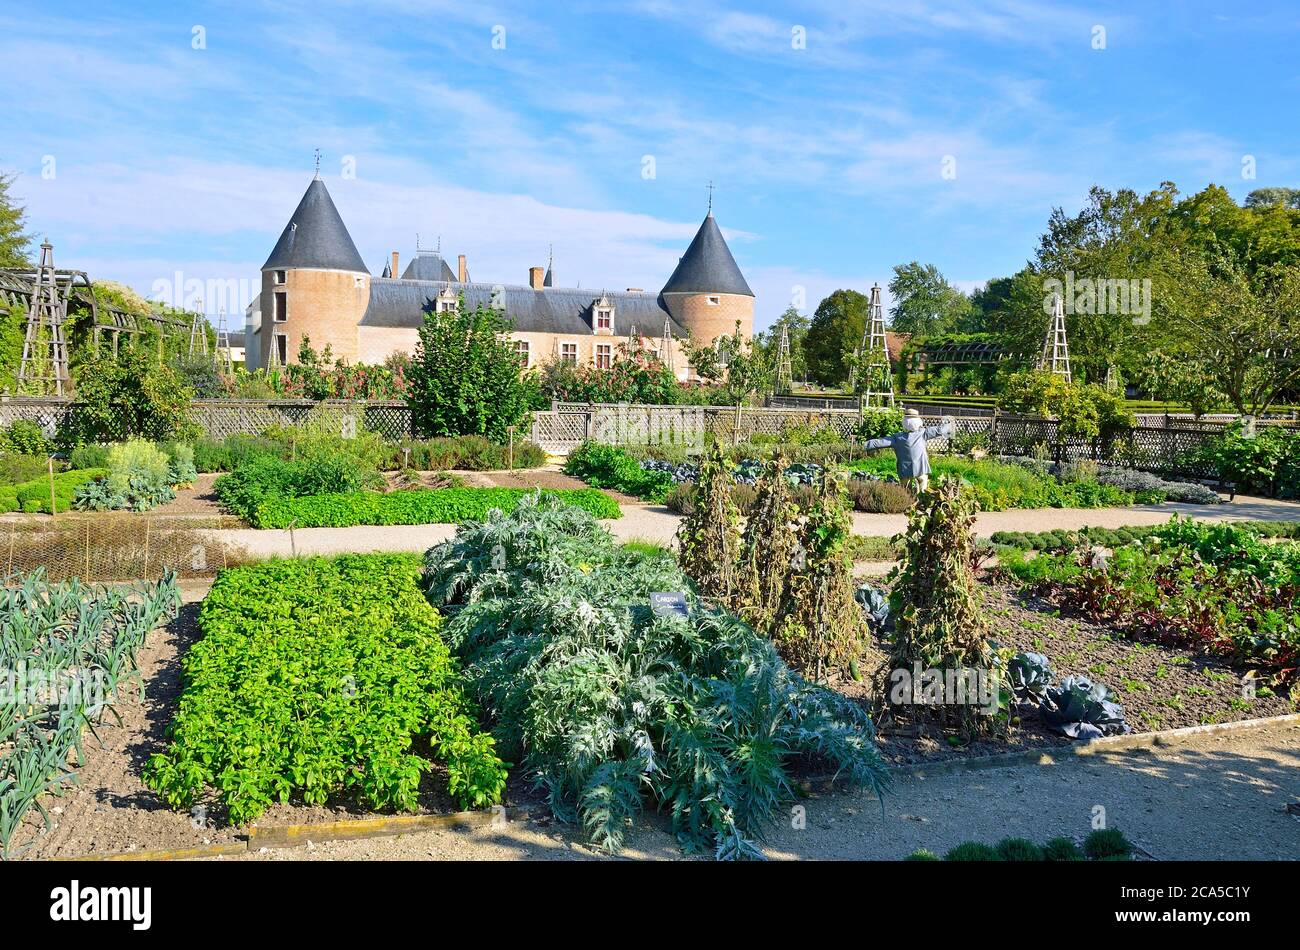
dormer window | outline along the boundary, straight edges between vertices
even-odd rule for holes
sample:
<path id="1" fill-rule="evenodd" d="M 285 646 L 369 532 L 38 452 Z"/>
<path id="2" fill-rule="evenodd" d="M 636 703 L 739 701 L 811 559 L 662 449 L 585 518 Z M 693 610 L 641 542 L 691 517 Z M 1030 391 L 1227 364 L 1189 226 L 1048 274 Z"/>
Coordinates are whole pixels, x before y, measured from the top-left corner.
<path id="1" fill-rule="evenodd" d="M 436 302 L 436 312 L 441 313 L 456 312 L 458 305 L 458 296 L 448 288 L 444 288 L 438 295 Z"/>
<path id="2" fill-rule="evenodd" d="M 613 332 L 614 307 L 607 297 L 602 296 L 593 306 L 593 329 L 598 332 L 603 330 Z"/>

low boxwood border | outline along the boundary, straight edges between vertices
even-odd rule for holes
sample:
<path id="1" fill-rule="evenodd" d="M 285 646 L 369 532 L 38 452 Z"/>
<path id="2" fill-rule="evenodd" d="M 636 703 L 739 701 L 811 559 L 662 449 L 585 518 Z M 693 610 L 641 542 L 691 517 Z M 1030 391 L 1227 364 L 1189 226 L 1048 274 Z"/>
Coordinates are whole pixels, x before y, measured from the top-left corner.
<path id="1" fill-rule="evenodd" d="M 386 493 L 366 492 L 327 494 L 288 498 L 278 497 L 262 503 L 256 509 L 251 520 L 257 528 L 288 528 L 439 524 L 454 524 L 484 519 L 490 510 L 512 511 L 522 497 L 537 489 L 471 487 L 398 491 Z M 601 519 L 613 519 L 622 516 L 618 504 L 611 497 L 596 489 L 539 489 L 544 494 L 553 494 Z"/>

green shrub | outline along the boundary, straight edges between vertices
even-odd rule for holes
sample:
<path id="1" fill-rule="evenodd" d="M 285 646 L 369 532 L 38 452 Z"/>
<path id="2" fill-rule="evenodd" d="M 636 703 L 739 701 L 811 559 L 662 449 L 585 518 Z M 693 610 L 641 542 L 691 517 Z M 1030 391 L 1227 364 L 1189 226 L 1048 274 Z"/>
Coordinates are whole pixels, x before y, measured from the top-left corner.
<path id="1" fill-rule="evenodd" d="M 314 452 L 295 461 L 287 461 L 276 456 L 255 454 L 233 471 L 218 478 L 214 483 L 214 491 L 221 503 L 231 512 L 254 523 L 261 505 L 279 499 L 289 499 L 306 496 L 351 494 L 377 487 L 383 480 L 376 470 L 364 467 L 360 460 L 340 455 Z"/>
<path id="2" fill-rule="evenodd" d="M 108 455 L 110 446 L 106 444 L 89 443 L 74 447 L 69 454 L 69 464 L 72 469 L 106 468 L 108 463 Z"/>
<path id="3" fill-rule="evenodd" d="M 484 807 L 500 800 L 507 774 L 490 737 L 478 730 L 457 667 L 439 633 L 440 618 L 420 593 L 418 559 L 404 555 L 347 555 L 334 559 L 282 560 L 222 571 L 203 604 L 198 620 L 203 634 L 183 658 L 184 686 L 168 749 L 149 758 L 142 778 L 175 808 L 189 808 L 210 785 L 219 792 L 234 825 L 254 819 L 274 803 L 296 795 L 309 804 L 323 804 L 335 793 L 348 792 L 370 808 L 414 810 L 418 806 L 420 780 L 433 764 L 412 749 L 415 739 L 427 740 L 432 756 L 447 767 L 450 794 L 459 807 Z"/>
<path id="4" fill-rule="evenodd" d="M 903 861 L 941 861 L 940 857 L 936 854 L 926 849 L 918 849 L 905 857 Z"/>
<path id="5" fill-rule="evenodd" d="M 40 425 L 33 420 L 16 420 L 0 433 L 0 451 L 18 455 L 48 457 L 55 449 L 53 441 L 46 437 Z"/>
<path id="6" fill-rule="evenodd" d="M 50 482 L 48 474 L 25 483 L 0 489 L 0 509 L 7 511 L 21 511 L 27 513 L 62 513 L 72 510 L 74 494 L 84 485 L 105 476 L 108 472 L 103 469 L 72 470 L 56 474 L 54 478 L 54 500 L 58 512 L 51 512 Z"/>
<path id="7" fill-rule="evenodd" d="M 1082 861 L 1085 857 L 1082 851 L 1073 839 L 1064 836 L 1052 838 L 1043 845 L 1043 858 L 1048 861 Z"/>
<path id="8" fill-rule="evenodd" d="M 879 791 L 884 775 L 870 720 L 856 703 L 795 676 L 777 655 L 771 643 L 734 616 L 699 600 L 672 556 L 624 549 L 589 515 L 551 495 L 526 498 L 511 514 L 494 514 L 484 523 L 467 526 L 425 555 L 428 597 L 448 619 L 442 632 L 463 663 L 469 689 L 490 719 L 503 752 L 535 779 L 556 816 L 578 822 L 596 846 L 618 851 L 631 821 L 647 804 L 667 813 L 681 845 L 689 850 L 711 849 L 720 859 L 757 856 L 754 838 L 781 813 L 791 797 L 791 768 L 798 759 Z M 683 591 L 688 616 L 660 616 L 646 608 L 652 591 Z"/>
<path id="9" fill-rule="evenodd" d="M 945 855 L 944 860 L 965 862 L 976 861 L 998 861 L 1002 860 L 996 850 L 985 843 L 969 841 L 960 844 L 949 850 Z"/>
<path id="10" fill-rule="evenodd" d="M 473 488 L 422 489 L 384 493 L 369 492 L 311 495 L 295 497 L 273 496 L 259 503 L 249 520 L 256 528 L 341 527 L 365 525 L 453 524 L 483 520 L 493 508 L 508 512 L 535 489 Z M 599 518 L 612 519 L 622 516 L 616 501 L 597 489 L 542 489 L 542 494 L 555 495 Z"/>
<path id="11" fill-rule="evenodd" d="M 1000 859 L 1004 861 L 1022 861 L 1035 862 L 1044 860 L 1044 850 L 1030 840 L 1022 838 L 1004 838 L 996 844 L 995 849 Z"/>
<path id="12" fill-rule="evenodd" d="M 1092 830 L 1086 837 L 1083 844 L 1083 851 L 1087 857 L 1093 860 L 1116 859 L 1125 859 L 1130 857 L 1134 849 L 1133 845 L 1118 828 Z"/>
<path id="13" fill-rule="evenodd" d="M 856 427 L 855 438 L 857 442 L 863 442 L 897 433 L 903 429 L 903 410 L 899 408 L 869 408 L 863 410 L 861 420 Z"/>
<path id="14" fill-rule="evenodd" d="M 483 436 L 469 435 L 403 442 L 391 450 L 383 466 L 394 469 L 408 467 L 424 471 L 455 469 L 478 471 L 505 470 L 510 463 L 508 446 L 494 444 Z M 534 468 L 545 464 L 547 455 L 541 447 L 531 442 L 517 440 L 514 445 L 513 468 L 518 469 Z"/>
<path id="15" fill-rule="evenodd" d="M 11 486 L 24 483 L 48 474 L 48 456 L 38 456 L 6 454 L 0 456 L 0 485 Z M 55 472 L 61 471 L 63 466 L 55 462 Z"/>
<path id="16" fill-rule="evenodd" d="M 623 449 L 593 442 L 585 442 L 568 455 L 564 469 L 565 473 L 581 479 L 593 487 L 610 489 L 656 502 L 664 502 L 675 483 L 667 473 L 643 469 L 637 459 Z"/>

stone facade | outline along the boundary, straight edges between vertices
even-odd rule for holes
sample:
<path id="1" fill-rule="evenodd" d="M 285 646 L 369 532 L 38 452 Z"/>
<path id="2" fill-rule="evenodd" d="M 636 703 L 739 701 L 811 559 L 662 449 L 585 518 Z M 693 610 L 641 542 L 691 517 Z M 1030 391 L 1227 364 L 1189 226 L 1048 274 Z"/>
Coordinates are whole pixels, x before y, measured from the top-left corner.
<path id="1" fill-rule="evenodd" d="M 368 362 L 360 357 L 358 326 L 368 306 L 370 290 L 370 276 L 347 271 L 302 269 L 273 269 L 262 272 L 262 312 L 263 328 L 260 334 L 260 365 L 268 367 L 272 345 L 282 345 L 287 362 L 296 362 L 300 345 L 305 337 L 309 338 L 311 346 L 320 354 L 328 344 L 335 358 L 351 363 Z M 276 344 L 277 337 L 284 337 L 284 344 Z"/>
<path id="2" fill-rule="evenodd" d="M 713 344 L 718 337 L 735 334 L 738 322 L 743 336 L 749 338 L 753 336 L 754 298 L 735 294 L 665 293 L 663 298 L 674 319 L 687 328 L 693 341 L 699 344 Z"/>
<path id="3" fill-rule="evenodd" d="M 652 350 L 659 350 L 667 322 L 672 338 L 672 361 L 679 379 L 692 375 L 685 356 L 686 337 L 707 345 L 739 328 L 747 338 L 753 331 L 753 298 L 710 212 L 660 295 L 633 291 L 601 293 L 552 286 L 552 268 L 530 267 L 526 284 L 509 286 L 469 281 L 463 255 L 453 272 L 437 253 L 421 249 L 401 278 L 396 278 L 398 255 L 393 251 L 381 277 L 372 279 L 322 181 L 314 179 L 264 266 L 259 307 L 248 312 L 257 325 L 248 338 L 255 342 L 253 365 L 294 362 L 304 338 L 320 354 L 328 347 L 335 359 L 354 364 L 378 364 L 397 353 L 413 353 L 425 313 L 453 305 L 462 296 L 467 307 L 497 305 L 515 325 L 511 337 L 520 344 L 522 363 L 532 369 L 555 360 L 600 368 L 612 363 L 633 332 Z"/>

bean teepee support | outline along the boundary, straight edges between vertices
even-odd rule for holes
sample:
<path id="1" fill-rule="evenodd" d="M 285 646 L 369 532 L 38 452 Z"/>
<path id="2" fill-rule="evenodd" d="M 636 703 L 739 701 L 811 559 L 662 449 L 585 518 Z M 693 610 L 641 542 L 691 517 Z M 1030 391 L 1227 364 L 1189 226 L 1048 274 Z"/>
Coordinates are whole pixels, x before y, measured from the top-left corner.
<path id="1" fill-rule="evenodd" d="M 226 313 L 223 306 L 218 312 L 216 362 L 219 371 L 227 375 L 233 375 L 233 359 Z"/>
<path id="2" fill-rule="evenodd" d="M 193 316 L 190 327 L 189 348 L 188 352 L 191 357 L 197 354 L 207 356 L 209 352 L 206 330 L 206 316 L 200 311 L 204 308 L 200 299 L 198 309 Z"/>

